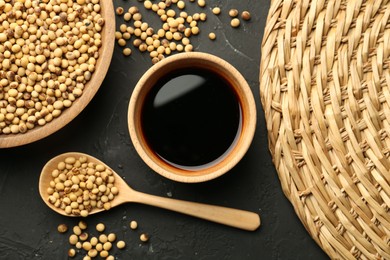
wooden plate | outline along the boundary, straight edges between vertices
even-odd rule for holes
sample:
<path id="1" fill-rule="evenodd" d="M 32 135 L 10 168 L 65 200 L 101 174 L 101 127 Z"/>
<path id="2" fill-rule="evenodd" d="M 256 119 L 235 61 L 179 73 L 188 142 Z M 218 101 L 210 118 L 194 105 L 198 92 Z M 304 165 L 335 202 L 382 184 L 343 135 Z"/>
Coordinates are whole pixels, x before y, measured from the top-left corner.
<path id="1" fill-rule="evenodd" d="M 115 15 L 112 1 L 102 0 L 100 1 L 101 9 L 101 14 L 105 20 L 105 24 L 102 31 L 102 45 L 99 50 L 99 57 L 97 61 L 96 68 L 89 82 L 85 86 L 82 96 L 75 100 L 70 108 L 63 110 L 61 115 L 57 118 L 48 123 L 43 126 L 37 126 L 23 134 L 0 134 L 0 148 L 6 148 L 19 146 L 36 141 L 48 136 L 62 128 L 75 118 L 87 105 L 95 95 L 102 83 L 108 70 L 111 60 L 113 52 L 115 40 L 114 36 L 115 32 Z"/>

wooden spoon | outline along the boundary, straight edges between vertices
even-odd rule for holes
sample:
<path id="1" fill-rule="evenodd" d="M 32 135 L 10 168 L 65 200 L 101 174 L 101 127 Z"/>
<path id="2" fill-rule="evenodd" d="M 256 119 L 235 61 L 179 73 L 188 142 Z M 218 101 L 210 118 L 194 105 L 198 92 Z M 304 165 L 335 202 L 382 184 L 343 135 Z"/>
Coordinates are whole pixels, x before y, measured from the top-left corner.
<path id="1" fill-rule="evenodd" d="M 115 186 L 119 189 L 119 193 L 111 202 L 111 208 L 127 202 L 134 202 L 158 207 L 178 212 L 218 223 L 254 232 L 260 225 L 260 218 L 258 214 L 251 212 L 235 209 L 217 206 L 179 200 L 155 196 L 139 192 L 132 189 L 118 174 L 113 171 L 115 178 Z M 60 214 L 67 216 L 75 216 L 66 214 L 64 210 L 57 208 L 48 201 L 49 194 L 47 193 L 47 189 L 52 178 L 51 174 L 53 170 L 57 168 L 58 163 L 65 160 L 65 158 L 70 157 L 79 158 L 83 156 L 87 157 L 89 162 L 93 162 L 97 164 L 101 164 L 112 170 L 109 166 L 97 159 L 89 155 L 75 152 L 70 152 L 59 155 L 49 161 L 42 170 L 39 182 L 39 192 L 44 202 L 53 210 Z M 105 210 L 103 209 L 94 208 L 89 214 L 94 214 Z"/>

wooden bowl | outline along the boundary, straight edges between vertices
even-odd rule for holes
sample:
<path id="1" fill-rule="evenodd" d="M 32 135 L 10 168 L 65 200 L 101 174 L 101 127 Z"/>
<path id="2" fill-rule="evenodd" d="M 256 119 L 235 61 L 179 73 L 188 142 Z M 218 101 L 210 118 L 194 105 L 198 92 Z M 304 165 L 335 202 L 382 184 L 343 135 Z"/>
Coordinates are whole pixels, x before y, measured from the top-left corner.
<path id="1" fill-rule="evenodd" d="M 252 92 L 248 84 L 244 78 L 232 65 L 218 57 L 209 54 L 196 52 L 177 54 L 169 57 L 159 62 L 149 69 L 141 78 L 137 84 L 132 94 L 129 105 L 128 116 L 128 124 L 130 136 L 136 150 L 145 163 L 155 171 L 161 175 L 172 180 L 180 182 L 191 183 L 208 181 L 224 174 L 236 165 L 241 159 L 249 148 L 253 138 L 256 126 L 256 107 Z M 148 145 L 142 132 L 141 119 L 141 111 L 145 98 L 147 94 L 160 78 L 169 73 L 178 69 L 189 69 L 196 68 L 206 69 L 224 78 L 234 88 L 241 106 L 242 127 L 239 137 L 233 146 L 222 159 L 212 165 L 189 170 L 176 167 L 168 163 L 159 157 Z"/>
<path id="2" fill-rule="evenodd" d="M 102 37 L 102 45 L 99 50 L 99 57 L 96 64 L 96 68 L 92 75 L 91 79 L 86 84 L 82 95 L 73 102 L 72 106 L 62 111 L 61 115 L 43 126 L 37 126 L 23 134 L 22 133 L 16 134 L 0 134 L 0 148 L 6 148 L 19 146 L 36 141 L 48 136 L 57 131 L 66 125 L 78 115 L 87 105 L 95 95 L 102 83 L 108 70 L 111 60 L 114 48 L 115 38 L 115 15 L 112 1 L 101 0 L 101 8 L 100 12 L 105 21 L 103 29 L 101 33 Z"/>

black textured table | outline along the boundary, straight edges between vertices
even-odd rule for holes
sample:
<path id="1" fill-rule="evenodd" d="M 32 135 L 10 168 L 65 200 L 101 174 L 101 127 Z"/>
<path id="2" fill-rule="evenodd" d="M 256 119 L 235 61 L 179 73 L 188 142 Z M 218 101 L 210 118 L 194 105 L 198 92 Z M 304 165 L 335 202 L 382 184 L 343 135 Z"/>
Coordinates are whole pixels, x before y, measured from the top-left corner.
<path id="1" fill-rule="evenodd" d="M 127 241 L 125 250 L 112 249 L 111 253 L 119 259 L 326 259 L 327 257 L 309 236 L 295 214 L 290 204 L 283 194 L 268 150 L 264 117 L 260 102 L 258 82 L 261 41 L 269 6 L 268 1 L 249 0 L 241 1 L 208 1 L 204 11 L 208 14 L 207 22 L 199 24 L 201 34 L 191 38 L 195 50 L 214 54 L 228 61 L 240 71 L 250 84 L 257 103 L 258 123 L 254 140 L 250 149 L 241 162 L 227 174 L 210 182 L 198 184 L 187 184 L 172 182 L 155 173 L 140 159 L 130 140 L 127 125 L 127 111 L 129 99 L 136 82 L 151 65 L 149 56 L 134 50 L 130 57 L 123 57 L 121 48 L 116 45 L 110 68 L 103 84 L 94 99 L 78 117 L 65 127 L 47 138 L 25 146 L 0 150 L 0 259 L 67 259 L 69 231 L 65 236 L 56 231 L 58 224 L 65 223 L 72 228 L 80 219 L 64 217 L 50 210 L 42 201 L 38 192 L 38 178 L 43 165 L 51 158 L 63 152 L 76 151 L 88 153 L 104 161 L 116 171 L 136 190 L 157 195 L 253 211 L 261 215 L 262 227 L 254 232 L 243 231 L 157 208 L 135 204 L 126 204 L 106 212 L 88 217 L 86 221 L 91 227 L 99 222 L 106 223 L 107 231 L 116 233 L 118 238 Z M 232 8 L 250 11 L 253 19 L 236 29 L 230 28 L 227 12 Z M 123 6 L 126 10 L 132 5 L 138 5 L 146 22 L 153 13 L 145 11 L 140 2 L 115 0 L 114 7 Z M 186 1 L 188 13 L 201 12 L 197 5 Z M 151 235 L 148 243 L 140 243 L 139 236 L 143 231 Z M 211 13 L 211 6 L 219 5 L 223 11 L 218 17 Z M 129 229 L 130 220 L 138 220 L 139 228 L 135 231 Z M 214 42 L 207 38 L 210 31 L 216 32 L 217 38 Z M 124 21 L 117 18 L 117 27 Z M 82 254 L 78 254 L 76 259 L 82 259 Z"/>

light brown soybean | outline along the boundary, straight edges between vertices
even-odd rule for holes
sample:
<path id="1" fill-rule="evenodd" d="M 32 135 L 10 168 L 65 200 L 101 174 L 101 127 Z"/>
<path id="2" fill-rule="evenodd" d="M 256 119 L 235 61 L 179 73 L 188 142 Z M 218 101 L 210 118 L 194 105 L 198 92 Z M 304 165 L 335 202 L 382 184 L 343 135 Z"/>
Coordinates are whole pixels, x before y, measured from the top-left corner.
<path id="1" fill-rule="evenodd" d="M 99 237 L 99 242 L 104 243 L 105 243 L 109 240 L 108 239 L 107 235 L 103 234 L 102 233 Z"/>
<path id="2" fill-rule="evenodd" d="M 80 211 L 80 216 L 83 217 L 87 217 L 89 214 L 88 210 L 84 210 L 86 209 Z"/>
<path id="3" fill-rule="evenodd" d="M 173 33 L 169 31 L 168 30 L 165 34 L 165 38 L 168 40 L 172 40 L 173 38 Z"/>
<path id="4" fill-rule="evenodd" d="M 92 246 L 96 246 L 98 243 L 98 238 L 96 237 L 92 237 L 90 240 L 90 242 Z"/>
<path id="5" fill-rule="evenodd" d="M 102 223 L 98 223 L 96 226 L 96 230 L 100 232 L 103 232 L 105 229 L 105 225 Z"/>
<path id="6" fill-rule="evenodd" d="M 216 34 L 212 32 L 211 33 L 210 32 L 208 36 L 210 40 L 215 40 L 216 38 Z"/>
<path id="7" fill-rule="evenodd" d="M 148 27 L 150 28 L 147 28 L 146 32 L 148 36 L 152 36 L 154 33 L 154 29 L 152 27 Z"/>
<path id="8" fill-rule="evenodd" d="M 161 9 L 157 10 L 157 15 L 161 17 L 162 15 L 166 14 L 166 11 L 164 9 Z"/>
<path id="9" fill-rule="evenodd" d="M 138 21 L 142 20 L 142 15 L 139 13 L 135 13 L 132 18 L 133 18 L 134 21 Z"/>
<path id="10" fill-rule="evenodd" d="M 82 244 L 79 240 L 79 242 L 77 242 L 75 246 L 77 249 L 81 249 L 82 248 Z"/>
<path id="11" fill-rule="evenodd" d="M 127 25 L 125 24 L 121 24 L 119 28 L 120 32 L 123 33 L 127 31 Z"/>
<path id="12" fill-rule="evenodd" d="M 71 245 L 75 245 L 78 241 L 78 236 L 74 234 L 72 234 L 69 238 L 69 242 Z"/>
<path id="13" fill-rule="evenodd" d="M 156 51 L 157 51 L 158 54 L 162 54 L 165 53 L 165 47 L 163 46 L 159 46 Z"/>
<path id="14" fill-rule="evenodd" d="M 176 13 L 173 9 L 170 9 L 166 11 L 166 16 L 169 17 L 175 17 Z"/>
<path id="15" fill-rule="evenodd" d="M 134 25 L 135 28 L 140 28 L 142 24 L 142 22 L 140 21 L 134 21 L 133 25 Z"/>
<path id="16" fill-rule="evenodd" d="M 82 244 L 82 248 L 87 251 L 91 250 L 92 248 L 92 246 L 90 242 L 87 241 Z"/>
<path id="17" fill-rule="evenodd" d="M 193 20 L 198 21 L 200 18 L 200 14 L 199 13 L 195 13 L 192 15 L 193 19 Z"/>
<path id="18" fill-rule="evenodd" d="M 120 31 L 116 31 L 115 34 L 115 39 L 118 40 L 122 38 L 122 33 Z"/>
<path id="19" fill-rule="evenodd" d="M 147 242 L 149 240 L 149 236 L 145 233 L 142 233 L 140 236 L 140 240 L 143 242 Z"/>
<path id="20" fill-rule="evenodd" d="M 102 243 L 98 243 L 95 247 L 98 252 L 99 250 L 99 252 L 103 250 L 103 244 Z"/>
<path id="21" fill-rule="evenodd" d="M 147 9 L 152 9 L 152 5 L 153 5 L 151 1 L 147 0 L 145 1 L 144 2 L 144 7 Z"/>
<path id="22" fill-rule="evenodd" d="M 135 47 L 139 47 L 141 45 L 142 41 L 139 39 L 135 39 L 133 42 L 133 46 Z"/>
<path id="23" fill-rule="evenodd" d="M 146 31 L 149 27 L 148 23 L 144 22 L 143 22 L 140 27 L 140 28 L 142 31 Z"/>
<path id="24" fill-rule="evenodd" d="M 132 17 L 133 16 L 129 13 L 127 12 L 123 15 L 123 19 L 126 21 L 130 21 Z"/>
<path id="25" fill-rule="evenodd" d="M 182 44 L 178 44 L 176 45 L 176 49 L 178 52 L 182 52 L 184 50 L 184 46 Z"/>
<path id="26" fill-rule="evenodd" d="M 150 57 L 153 58 L 158 56 L 158 52 L 157 51 L 153 51 L 151 52 L 150 53 Z"/>
<path id="27" fill-rule="evenodd" d="M 160 2 L 157 4 L 160 9 L 165 9 L 166 7 L 166 6 L 165 2 Z"/>
<path id="28" fill-rule="evenodd" d="M 184 9 L 185 7 L 185 2 L 181 0 L 177 2 L 177 7 L 180 9 Z"/>
<path id="29" fill-rule="evenodd" d="M 118 41 L 118 45 L 123 47 L 124 46 L 126 45 L 126 40 L 124 39 L 119 39 Z"/>
<path id="30" fill-rule="evenodd" d="M 107 258 L 109 254 L 108 251 L 104 250 L 102 251 L 101 251 L 99 255 L 101 256 L 99 257 L 106 258 Z"/>
<path id="31" fill-rule="evenodd" d="M 122 35 L 122 38 L 125 40 L 129 40 L 131 38 L 131 34 L 127 32 L 127 30 L 126 28 L 126 33 L 125 31 Z"/>
<path id="32" fill-rule="evenodd" d="M 135 28 L 134 31 L 134 35 L 138 37 L 140 37 L 142 32 L 140 28 Z"/>
<path id="33" fill-rule="evenodd" d="M 181 41 L 179 40 L 183 39 L 183 35 L 181 34 L 182 33 L 177 32 L 173 33 L 173 39 L 177 41 Z"/>
<path id="34" fill-rule="evenodd" d="M 106 210 L 110 210 L 111 208 L 111 203 L 109 202 L 107 202 L 103 204 L 103 208 Z"/>
<path id="35" fill-rule="evenodd" d="M 183 45 L 187 45 L 191 43 L 190 42 L 189 38 L 186 37 L 182 39 L 182 41 Z"/>
<path id="36" fill-rule="evenodd" d="M 214 7 L 212 10 L 213 14 L 218 15 L 221 13 L 221 9 L 218 7 Z"/>
<path id="37" fill-rule="evenodd" d="M 88 256 L 92 258 L 96 257 L 98 255 L 98 251 L 96 249 L 92 249 L 88 251 Z"/>
<path id="38" fill-rule="evenodd" d="M 192 33 L 192 32 L 191 28 L 186 28 L 184 32 L 184 34 L 186 37 L 190 37 Z"/>
<path id="39" fill-rule="evenodd" d="M 68 228 L 66 224 L 59 224 L 57 228 L 58 232 L 63 233 L 67 232 Z"/>
<path id="40" fill-rule="evenodd" d="M 203 7 L 207 4 L 206 3 L 205 0 L 198 0 L 197 2 L 198 6 Z"/>
<path id="41" fill-rule="evenodd" d="M 230 9 L 228 14 L 229 14 L 230 17 L 237 17 L 239 13 L 237 9 Z"/>
<path id="42" fill-rule="evenodd" d="M 134 230 L 137 229 L 138 225 L 138 223 L 137 222 L 133 220 L 133 221 L 130 222 L 130 228 Z"/>
<path id="43" fill-rule="evenodd" d="M 197 27 L 192 27 L 191 30 L 191 34 L 195 35 L 199 34 L 199 28 Z"/>
<path id="44" fill-rule="evenodd" d="M 122 249 L 125 248 L 126 244 L 123 240 L 121 240 L 117 242 L 117 247 L 118 249 Z"/>
<path id="45" fill-rule="evenodd" d="M 80 222 L 79 220 L 78 226 L 83 230 L 85 230 L 87 227 L 87 223 L 85 221 L 81 220 Z"/>
<path id="46" fill-rule="evenodd" d="M 152 8 L 151 6 L 152 11 L 156 12 L 160 9 L 159 8 L 157 4 L 152 4 Z"/>
<path id="47" fill-rule="evenodd" d="M 86 241 L 87 240 L 89 235 L 87 234 L 89 233 L 84 232 L 82 233 L 81 233 L 79 237 L 80 241 Z"/>
<path id="48" fill-rule="evenodd" d="M 134 6 L 131 6 L 128 10 L 129 13 L 133 15 L 137 13 L 139 13 L 139 11 L 138 7 Z"/>
<path id="49" fill-rule="evenodd" d="M 185 46 L 184 49 L 185 52 L 192 52 L 193 50 L 193 46 L 190 44 L 189 44 Z"/>
<path id="50" fill-rule="evenodd" d="M 104 243 L 103 246 L 103 250 L 109 251 L 112 247 L 112 243 L 108 241 Z"/>
<path id="51" fill-rule="evenodd" d="M 110 233 L 107 237 L 108 241 L 110 242 L 114 242 L 116 239 L 116 234 L 114 233 Z"/>
<path id="52" fill-rule="evenodd" d="M 123 50 L 123 54 L 126 56 L 130 56 L 132 52 L 130 48 L 126 48 Z"/>
<path id="53" fill-rule="evenodd" d="M 140 48 L 138 49 L 142 52 L 145 52 L 146 51 L 148 46 L 144 43 L 141 43 L 138 48 Z"/>
<path id="54" fill-rule="evenodd" d="M 234 29 L 235 28 L 239 27 L 240 23 L 240 20 L 237 18 L 235 18 L 231 20 L 231 25 Z"/>
<path id="55" fill-rule="evenodd" d="M 68 250 L 68 256 L 72 258 L 76 256 L 76 250 L 72 248 Z"/>
<path id="56" fill-rule="evenodd" d="M 74 226 L 73 229 L 73 233 L 78 236 L 82 233 L 80 232 L 82 232 L 80 227 L 78 226 Z"/>

